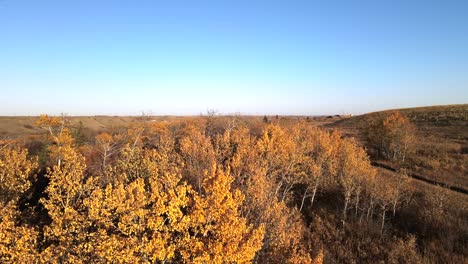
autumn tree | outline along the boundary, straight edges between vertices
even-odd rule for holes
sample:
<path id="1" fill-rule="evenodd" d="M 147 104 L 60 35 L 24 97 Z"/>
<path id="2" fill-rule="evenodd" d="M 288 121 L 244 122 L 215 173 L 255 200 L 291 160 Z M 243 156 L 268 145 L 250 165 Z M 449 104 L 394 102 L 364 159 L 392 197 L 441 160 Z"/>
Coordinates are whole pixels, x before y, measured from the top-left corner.
<path id="1" fill-rule="evenodd" d="M 99 169 L 102 175 L 101 179 L 106 183 L 109 181 L 108 176 L 109 178 L 108 172 L 110 159 L 118 153 L 118 148 L 119 144 L 120 136 L 116 135 L 112 135 L 104 132 L 99 134 L 95 138 L 95 148 L 94 148 L 99 155 L 100 162 Z"/>
<path id="2" fill-rule="evenodd" d="M 411 192 L 410 192 L 408 187 L 410 183 L 410 179 L 408 175 L 408 173 L 406 169 L 402 169 L 399 171 L 400 175 L 392 177 L 388 180 L 391 182 L 390 187 L 391 195 L 390 195 L 392 206 L 393 216 L 397 215 L 396 214 L 396 210 L 398 207 L 403 201 L 405 199 L 410 196 Z"/>
<path id="3" fill-rule="evenodd" d="M 297 146 L 290 133 L 287 132 L 278 125 L 268 125 L 264 130 L 262 136 L 258 139 L 256 147 L 259 154 L 260 161 L 265 168 L 268 176 L 277 183 L 276 189 L 276 193 L 281 200 L 285 200 L 287 196 L 296 183 L 300 182 L 298 163 L 301 158 L 301 153 L 297 150 Z"/>
<path id="4" fill-rule="evenodd" d="M 38 166 L 37 159 L 36 157 L 29 159 L 27 150 L 13 145 L 0 148 L 0 197 L 2 201 L 7 202 L 16 199 L 30 187 L 31 183 L 29 178 L 34 173 Z"/>
<path id="5" fill-rule="evenodd" d="M 365 187 L 366 185 L 366 193 L 367 199 L 365 211 L 367 222 L 373 216 L 375 207 L 376 207 L 379 191 L 380 182 L 377 180 L 376 175 L 371 175 L 370 177 L 366 178 Z"/>
<path id="6" fill-rule="evenodd" d="M 383 184 L 383 181 L 380 181 L 379 185 L 378 185 L 376 190 L 377 192 L 377 205 L 379 206 L 381 213 L 381 233 L 383 232 L 385 224 L 387 212 L 390 210 L 392 205 L 394 192 L 394 186 L 392 186 L 387 184 Z"/>
<path id="7" fill-rule="evenodd" d="M 146 133 L 148 129 L 147 123 L 143 122 L 141 119 L 137 119 L 128 125 L 126 132 L 121 135 L 119 135 L 124 143 L 127 144 L 133 149 L 137 147 L 142 147 L 144 144 L 147 138 L 146 137 Z"/>
<path id="8" fill-rule="evenodd" d="M 262 227 L 253 228 L 239 215 L 243 197 L 240 191 L 231 191 L 232 178 L 228 173 L 214 167 L 209 175 L 203 176 L 202 193 L 195 192 L 184 182 L 177 168 L 168 171 L 166 166 L 161 167 L 167 157 L 163 157 L 154 150 L 133 149 L 136 153 L 128 153 L 133 150 L 130 147 L 120 155 L 138 155 L 141 161 L 132 166 L 117 162 L 112 172 L 123 175 L 114 178 L 122 179 L 103 188 L 95 190 L 85 202 L 90 212 L 89 217 L 99 229 L 95 244 L 100 246 L 95 251 L 100 260 L 107 262 L 122 261 L 126 262 L 157 261 L 214 262 L 250 262 L 262 245 L 263 231 Z"/>
<path id="9" fill-rule="evenodd" d="M 86 209 L 83 203 L 83 198 L 89 196 L 95 185 L 94 178 L 87 178 L 85 173 L 86 165 L 83 156 L 75 152 L 73 147 L 69 146 L 63 153 L 58 153 L 61 158 L 61 162 L 51 168 L 48 168 L 47 175 L 49 179 L 49 183 L 46 189 L 47 197 L 41 199 L 41 202 L 47 210 L 48 214 L 51 219 L 50 225 L 46 226 L 44 232 L 45 239 L 50 245 L 43 253 L 43 257 L 49 261 L 58 262 L 69 261 L 78 262 L 88 259 L 91 248 L 90 244 L 85 243 L 90 239 L 89 227 L 91 227 L 85 212 Z"/>
<path id="10" fill-rule="evenodd" d="M 376 173 L 375 169 L 371 166 L 368 156 L 364 149 L 358 146 L 358 144 L 354 140 L 346 139 L 341 142 L 339 153 L 338 180 L 342 189 L 344 201 L 343 212 L 343 226 L 345 223 L 348 209 L 353 197 L 356 201 L 355 206 L 359 206 L 359 198 L 366 178 L 372 177 Z"/>
<path id="11" fill-rule="evenodd" d="M 212 169 L 212 165 L 215 160 L 215 157 L 210 138 L 206 136 L 204 131 L 189 123 L 184 129 L 184 134 L 178 141 L 179 151 L 184 163 L 183 169 L 184 168 L 183 174 L 190 183 L 193 183 L 194 188 L 201 194 L 204 172 Z"/>
<path id="12" fill-rule="evenodd" d="M 38 253 L 36 249 L 38 237 L 38 231 L 36 227 L 30 226 L 19 222 L 20 215 L 17 204 L 21 195 L 23 195 L 30 187 L 31 183 L 29 179 L 35 172 L 38 165 L 37 158 L 29 159 L 27 150 L 12 145 L 8 146 L 4 145 L 0 147 L 0 262 L 5 263 L 25 263 L 37 258 Z"/>
<path id="13" fill-rule="evenodd" d="M 269 143 L 264 135 L 257 139 L 251 135 L 247 128 L 240 126 L 235 129 L 228 131 L 221 135 L 217 135 L 214 141 L 214 148 L 218 162 L 230 169 L 231 175 L 235 177 L 233 184 L 242 191 L 245 197 L 242 207 L 242 215 L 256 227 L 265 226 L 265 234 L 262 247 L 255 257 L 255 262 L 276 263 L 285 263 L 289 262 L 302 263 L 310 263 L 311 259 L 310 253 L 310 246 L 307 242 L 308 231 L 298 211 L 288 206 L 286 201 L 282 201 L 282 194 L 278 196 L 278 181 L 283 175 L 274 170 L 269 170 L 269 166 L 278 166 L 277 161 L 282 162 L 282 158 L 274 156 L 284 152 L 275 149 L 274 143 Z M 265 147 L 262 152 L 255 148 L 260 142 Z M 300 152 L 296 154 L 298 158 L 294 166 L 298 165 Z M 264 160 L 265 154 L 269 159 L 269 163 Z M 292 137 L 290 143 L 295 144 Z M 288 177 L 294 175 L 289 173 Z"/>
<path id="14" fill-rule="evenodd" d="M 305 198 L 307 197 L 309 191 L 311 192 L 310 199 L 311 205 L 313 205 L 319 186 L 328 181 L 329 182 L 334 181 L 336 176 L 338 163 L 337 160 L 339 144 L 341 140 L 341 135 L 337 132 L 332 132 L 332 133 L 318 129 L 305 128 L 301 136 L 297 137 L 297 143 L 301 152 L 303 153 L 303 157 L 301 161 L 301 167 L 303 182 L 306 186 L 301 203 L 300 210 L 301 211 L 304 205 Z"/>
<path id="15" fill-rule="evenodd" d="M 257 141 L 257 139 L 251 135 L 249 129 L 240 125 L 234 129 L 225 131 L 223 134 L 216 135 L 213 141 L 213 147 L 215 154 L 217 164 L 222 165 L 224 169 L 229 169 L 231 174 L 234 178 L 233 186 L 245 192 L 246 184 L 249 178 L 259 165 L 259 158 L 258 153 L 254 147 Z"/>
<path id="16" fill-rule="evenodd" d="M 44 182 L 45 188 L 32 188 L 31 183 L 38 166 L 37 158 L 28 157 L 28 152 L 14 144 L 0 145 L 0 262 L 90 263 L 320 263 L 325 260 L 332 260 L 333 250 L 353 249 L 354 229 L 358 226 L 359 238 L 369 230 L 362 230 L 361 219 L 375 220 L 382 230 L 381 242 L 390 236 L 383 231 L 390 211 L 407 213 L 402 206 L 406 196 L 406 179 L 375 172 L 365 151 L 355 139 L 343 139 L 341 134 L 314 127 L 310 122 L 285 118 L 264 124 L 261 118 L 239 120 L 215 115 L 207 117 L 158 122 L 140 120 L 130 125 L 124 134 L 100 133 L 91 145 L 85 147 L 92 155 L 83 155 L 70 132 L 68 121 L 63 117 L 42 116 L 37 123 L 47 132 L 48 148 Z M 393 246 L 391 253 L 379 254 L 379 260 L 395 263 L 403 261 L 418 261 L 416 240 L 411 236 L 407 242 L 398 237 L 371 247 L 378 252 L 384 246 Z M 428 208 L 426 214 L 439 225 L 446 218 L 448 194 L 440 187 L 438 192 L 426 197 Z M 41 212 L 47 220 L 37 223 L 21 218 L 31 210 L 23 199 L 33 191 L 40 199 Z M 319 201 L 319 192 L 343 205 L 341 221 L 345 228 L 340 229 L 340 218 L 329 212 L 328 205 Z M 388 149 L 397 149 L 389 156 L 404 160 L 405 144 L 398 146 L 392 143 Z M 398 116 L 381 123 L 392 128 L 391 136 L 398 135 L 394 123 L 402 123 Z M 348 255 L 356 257 L 375 240 L 367 240 L 358 245 L 359 253 Z M 332 236 L 339 236 L 335 248 L 322 242 Z M 352 237 L 343 237 L 343 230 Z M 348 212 L 353 209 L 355 218 Z"/>
<path id="17" fill-rule="evenodd" d="M 116 152 L 116 148 L 118 144 L 118 137 L 111 135 L 107 133 L 101 133 L 95 137 L 96 143 L 96 147 L 98 151 L 101 155 L 101 169 L 104 171 L 108 164 L 108 162 L 109 158 L 113 156 Z"/>
<path id="18" fill-rule="evenodd" d="M 181 175 L 175 170 L 168 170 L 158 164 L 164 164 L 168 156 L 162 156 L 154 150 L 145 151 L 137 147 L 133 149 L 128 145 L 122 150 L 119 159 L 128 160 L 133 164 L 128 164 L 124 162 L 117 162 L 110 171 L 114 174 L 114 180 L 102 188 L 97 188 L 83 201 L 88 213 L 88 217 L 96 229 L 96 233 L 93 237 L 94 248 L 93 253 L 99 262 L 150 262 L 167 261 L 177 258 L 177 252 L 186 241 L 190 218 L 184 212 L 184 208 L 188 206 L 189 196 L 191 188 L 181 180 Z M 136 164 L 135 160 L 140 160 Z"/>
<path id="19" fill-rule="evenodd" d="M 261 248 L 264 232 L 263 224 L 256 228 L 251 225 L 247 224 L 247 220 L 238 214 L 245 196 L 239 190 L 231 191 L 231 184 L 233 180 L 228 171 L 224 171 L 214 167 L 208 175 L 204 177 L 203 188 L 203 192 L 194 196 L 194 205 L 191 210 L 190 215 L 190 238 L 186 246 L 182 251 L 182 256 L 186 262 L 207 263 L 224 263 L 228 262 L 237 263 L 244 263 L 252 261 L 257 251 Z"/>
<path id="20" fill-rule="evenodd" d="M 175 133 L 173 127 L 167 122 L 154 122 L 150 124 L 149 123 L 147 137 L 148 135 L 148 147 L 155 148 L 158 152 L 163 153 L 170 156 L 174 154 L 175 146 Z M 176 158 L 172 156 L 171 159 Z"/>
<path id="21" fill-rule="evenodd" d="M 412 149 L 416 137 L 415 134 L 415 128 L 408 118 L 399 111 L 392 112 L 373 116 L 373 120 L 370 120 L 369 125 L 365 127 L 365 132 L 369 145 L 377 151 L 379 155 L 389 160 L 405 162 L 407 155 Z"/>
<path id="22" fill-rule="evenodd" d="M 263 226 L 252 226 L 240 215 L 243 196 L 239 190 L 231 190 L 233 178 L 226 172 L 212 164 L 211 170 L 203 170 L 203 182 L 193 186 L 201 188 L 196 192 L 185 182 L 180 169 L 167 152 L 159 152 L 154 149 L 143 149 L 138 142 L 144 135 L 137 130 L 126 144 L 120 149 L 115 162 L 105 171 L 108 181 L 97 184 L 97 180 L 103 175 L 88 175 L 83 156 L 76 152 L 72 140 L 68 145 L 62 144 L 56 154 L 61 156 L 61 162 L 48 169 L 49 184 L 46 189 L 47 197 L 41 200 L 51 219 L 51 223 L 45 227 L 44 234 L 47 246 L 41 254 L 42 260 L 56 262 L 156 262 L 161 261 L 208 262 L 250 262 L 262 246 L 263 234 Z M 186 151 L 194 162 L 200 162 L 199 152 Z M 190 173 L 200 173 L 200 167 L 191 167 Z M 206 147 L 213 147 L 207 142 Z M 193 166 L 199 163 L 187 164 Z"/>
<path id="23" fill-rule="evenodd" d="M 445 186 L 438 186 L 431 192 L 426 194 L 427 205 L 425 209 L 425 214 L 427 218 L 437 225 L 444 221 L 448 210 L 447 206 L 448 202 L 450 189 Z"/>
<path id="24" fill-rule="evenodd" d="M 276 194 L 277 185 L 271 178 L 267 176 L 265 168 L 258 167 L 257 170 L 252 172 L 246 183 L 247 187 L 245 192 L 246 196 L 246 201 L 243 207 L 244 214 L 254 225 L 265 225 L 265 237 L 263 241 L 263 245 L 256 258 L 259 263 L 311 263 L 311 258 L 310 254 L 312 245 L 307 242 L 309 232 L 303 222 L 302 218 L 297 209 L 288 207 L 286 203 L 278 198 Z"/>
<path id="25" fill-rule="evenodd" d="M 60 166 L 62 160 L 68 156 L 66 155 L 74 155 L 74 151 L 71 146 L 74 144 L 74 140 L 71 134 L 69 127 L 69 122 L 64 114 L 60 117 L 51 117 L 47 115 L 41 115 L 35 124 L 47 131 L 47 138 L 50 144 L 48 148 L 49 159 L 52 164 L 50 165 L 57 164 Z"/>

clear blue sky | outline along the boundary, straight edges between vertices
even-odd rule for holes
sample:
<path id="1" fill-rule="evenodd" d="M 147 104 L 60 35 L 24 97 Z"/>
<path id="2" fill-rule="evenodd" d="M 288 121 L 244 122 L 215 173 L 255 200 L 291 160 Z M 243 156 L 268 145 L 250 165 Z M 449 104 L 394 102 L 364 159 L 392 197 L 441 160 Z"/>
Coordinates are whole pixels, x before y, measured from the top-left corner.
<path id="1" fill-rule="evenodd" d="M 139 114 L 142 110 L 156 114 L 198 114 L 209 109 L 216 109 L 223 113 L 266 114 L 305 114 L 360 113 L 382 109 L 439 104 L 468 103 L 468 1 L 418 1 L 414 0 L 396 1 L 273 1 L 142 1 L 0 0 L 0 115 L 26 115 L 68 113 L 74 115 L 110 114 L 115 115 Z"/>

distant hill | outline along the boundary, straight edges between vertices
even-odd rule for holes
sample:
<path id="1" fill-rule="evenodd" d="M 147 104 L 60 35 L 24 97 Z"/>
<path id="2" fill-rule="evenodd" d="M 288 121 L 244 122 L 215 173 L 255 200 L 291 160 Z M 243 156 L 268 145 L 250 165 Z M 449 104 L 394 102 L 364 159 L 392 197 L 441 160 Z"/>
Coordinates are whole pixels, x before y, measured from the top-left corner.
<path id="1" fill-rule="evenodd" d="M 468 104 L 452 105 L 397 109 L 375 112 L 343 119 L 324 125 L 324 127 L 342 130 L 345 136 L 352 136 L 358 138 L 364 144 L 366 143 L 363 135 L 362 130 L 375 115 L 389 112 L 397 110 L 406 115 L 417 128 L 417 134 L 419 138 L 416 147 L 416 153 L 410 158 L 410 164 L 412 172 L 428 180 L 452 186 L 468 189 Z M 373 160 L 387 166 L 394 167 L 394 164 L 385 161 Z"/>
<path id="2" fill-rule="evenodd" d="M 363 128 L 371 117 L 377 114 L 394 111 L 399 111 L 408 117 L 418 128 L 420 132 L 427 136 L 430 135 L 436 135 L 453 139 L 468 140 L 468 104 L 464 104 L 460 105 L 453 105 L 435 106 L 411 108 L 397 109 L 387 110 L 378 112 L 374 112 L 362 115 L 352 117 L 339 120 L 333 123 L 327 125 L 327 127 L 332 127 L 336 128 L 349 129 L 353 130 Z"/>

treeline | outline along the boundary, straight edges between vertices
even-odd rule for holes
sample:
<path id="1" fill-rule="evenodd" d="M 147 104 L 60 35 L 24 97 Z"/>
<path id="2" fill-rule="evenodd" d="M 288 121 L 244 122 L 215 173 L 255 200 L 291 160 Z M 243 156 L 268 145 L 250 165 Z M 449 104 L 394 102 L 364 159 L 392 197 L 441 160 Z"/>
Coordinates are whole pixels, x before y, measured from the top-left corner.
<path id="1" fill-rule="evenodd" d="M 405 177 L 381 177 L 371 165 L 366 152 L 354 139 L 343 138 L 339 133 L 319 129 L 304 120 L 284 123 L 279 120 L 254 122 L 238 117 L 211 116 L 170 122 L 137 122 L 124 130 L 101 133 L 93 139 L 84 140 L 69 124 L 66 118 L 41 116 L 37 124 L 45 130 L 43 144 L 32 144 L 37 148 L 28 150 L 14 142 L 2 142 L 0 149 L 0 262 L 87 263 L 242 263 L 246 262 L 269 263 L 297 263 L 352 262 L 363 260 L 367 262 L 420 263 L 428 260 L 418 246 L 417 237 L 394 232 L 395 224 L 386 232 L 387 224 L 395 219 L 401 207 L 410 205 L 415 197 Z M 339 237 L 356 238 L 356 233 L 369 232 L 380 238 L 378 252 L 365 252 L 368 256 L 345 255 L 338 252 L 351 248 L 346 245 L 331 245 Z M 378 232 L 371 232 L 376 225 Z M 393 247 L 384 249 L 382 244 Z"/>

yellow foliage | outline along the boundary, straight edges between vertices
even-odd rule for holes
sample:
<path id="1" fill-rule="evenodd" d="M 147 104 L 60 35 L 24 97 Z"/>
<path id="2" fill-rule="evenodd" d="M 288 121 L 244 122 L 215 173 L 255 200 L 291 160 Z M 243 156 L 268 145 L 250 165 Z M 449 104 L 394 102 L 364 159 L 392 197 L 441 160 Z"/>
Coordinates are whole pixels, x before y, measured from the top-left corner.
<path id="1" fill-rule="evenodd" d="M 292 199 L 299 188 L 305 188 L 302 198 L 309 197 L 313 200 L 316 192 L 326 184 L 339 183 L 345 198 L 344 219 L 349 204 L 354 200 L 358 206 L 360 192 L 365 188 L 378 190 L 375 173 L 364 150 L 354 140 L 343 140 L 338 132 L 331 133 L 311 127 L 306 122 L 286 127 L 276 124 L 267 124 L 261 133 L 253 134 L 248 128 L 237 124 L 222 130 L 218 127 L 209 129 L 202 123 L 181 124 L 176 134 L 167 123 L 136 124 L 128 130 L 125 138 L 107 133 L 96 135 L 95 145 L 89 148 L 101 155 L 100 164 L 87 165 L 85 157 L 78 152 L 65 118 L 41 116 L 37 124 L 47 130 L 49 142 L 47 175 L 49 182 L 40 202 L 46 210 L 50 221 L 39 228 L 18 223 L 19 211 L 15 203 L 30 187 L 29 179 L 38 165 L 36 158 L 28 159 L 26 150 L 14 147 L 0 148 L 0 188 L 2 207 L 0 211 L 0 262 L 27 262 L 28 258 L 47 263 L 147 263 L 166 262 L 189 263 L 322 263 L 323 252 L 312 258 L 313 247 L 310 243 L 310 233 Z M 383 194 L 375 197 L 376 203 L 383 199 Z M 393 191 L 392 198 L 400 195 Z"/>
<path id="2" fill-rule="evenodd" d="M 2 203 L 0 209 L 0 263 L 28 263 L 38 258 L 38 254 L 36 250 L 36 246 L 38 231 L 33 227 L 17 225 L 16 218 L 18 218 L 18 214 L 13 201 L 6 204 Z"/>
<path id="3" fill-rule="evenodd" d="M 16 204 L 19 198 L 24 192 L 28 190 L 31 184 L 28 179 L 38 166 L 37 162 L 37 158 L 27 159 L 27 150 L 16 147 L 8 146 L 0 149 L 0 263 L 26 263 L 37 257 L 36 244 L 38 232 L 35 228 L 18 224 L 19 213 Z"/>
<path id="4" fill-rule="evenodd" d="M 31 159 L 27 159 L 28 151 L 17 147 L 6 147 L 1 149 L 0 150 L 0 195 L 1 201 L 7 201 L 11 199 L 15 199 L 29 188 L 31 184 L 28 178 L 38 166 L 37 157 Z"/>
<path id="5" fill-rule="evenodd" d="M 231 192 L 231 184 L 233 180 L 229 173 L 217 168 L 214 164 L 211 173 L 205 177 L 203 184 L 203 193 L 195 195 L 193 208 L 190 214 L 190 238 L 182 251 L 182 255 L 185 261 L 191 263 L 224 263 L 228 262 L 233 263 L 244 263 L 252 261 L 257 251 L 261 248 L 264 231 L 263 224 L 256 228 L 246 223 L 246 219 L 239 215 L 239 209 L 244 198 L 240 191 Z"/>

